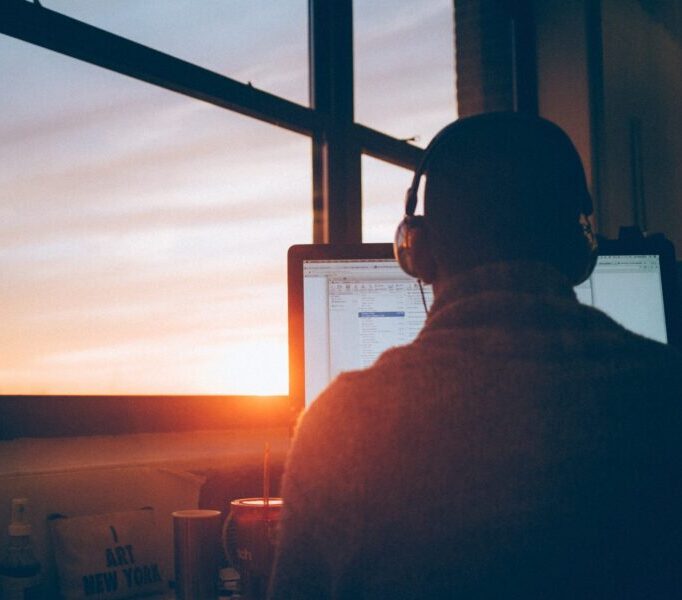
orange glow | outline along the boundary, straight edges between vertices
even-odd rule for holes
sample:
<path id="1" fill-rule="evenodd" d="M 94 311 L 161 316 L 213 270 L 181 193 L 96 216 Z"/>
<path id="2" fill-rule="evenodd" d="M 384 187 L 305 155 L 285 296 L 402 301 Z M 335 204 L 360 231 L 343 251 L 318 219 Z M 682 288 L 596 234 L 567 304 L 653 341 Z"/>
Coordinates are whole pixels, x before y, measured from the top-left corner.
<path id="1" fill-rule="evenodd" d="M 199 378 L 201 393 L 214 394 L 219 390 L 238 390 L 239 394 L 264 396 L 288 393 L 288 361 L 287 356 L 288 348 L 286 339 L 265 339 L 259 340 L 236 341 L 215 352 L 214 357 L 205 367 Z"/>
<path id="2" fill-rule="evenodd" d="M 250 506 L 265 507 L 265 500 L 262 498 L 251 498 L 247 499 L 241 499 L 233 502 L 241 506 Z M 269 506 L 281 506 L 283 502 L 281 498 L 271 498 L 267 501 Z"/>
<path id="3" fill-rule="evenodd" d="M 310 138 L 5 36 L 0 36 L 0 72 L 7 83 L 0 98 L 0 290 L 0 395 L 283 395 L 288 393 L 286 256 L 289 245 L 312 242 L 312 163 Z M 218 3 L 210 10 L 191 9 L 191 19 L 179 18 L 185 2 L 162 13 L 139 2 L 131 12 L 106 3 L 72 3 L 59 0 L 49 7 L 302 104 L 307 104 L 307 1 Z M 452 55 L 452 0 L 435 0 L 417 14 L 410 0 L 396 0 L 388 9 L 379 3 L 356 3 L 356 101 L 358 122 L 399 137 L 421 136 L 421 144 L 455 115 Z M 402 195 L 411 173 L 392 167 L 384 170 L 368 167 L 364 216 L 373 236 L 388 241 L 402 212 Z M 405 33 L 411 31 L 419 45 L 405 44 Z M 423 69 L 424 59 L 437 57 L 432 69 Z"/>

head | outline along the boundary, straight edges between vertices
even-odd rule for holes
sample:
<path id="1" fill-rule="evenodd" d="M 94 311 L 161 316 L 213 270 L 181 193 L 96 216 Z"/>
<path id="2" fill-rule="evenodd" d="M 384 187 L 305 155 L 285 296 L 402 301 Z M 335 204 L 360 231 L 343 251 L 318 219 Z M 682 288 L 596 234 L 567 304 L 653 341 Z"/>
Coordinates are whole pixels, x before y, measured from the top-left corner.
<path id="1" fill-rule="evenodd" d="M 544 119 L 517 113 L 490 113 L 458 120 L 445 128 L 431 141 L 406 197 L 406 217 L 396 233 L 396 253 L 406 271 L 429 283 L 486 263 L 511 260 L 531 260 L 549 263 L 565 275 L 574 285 L 586 279 L 594 266 L 596 247 L 587 218 L 593 210 L 580 157 L 569 138 L 559 127 Z M 414 216 L 419 182 L 422 175 L 426 175 L 425 216 Z"/>

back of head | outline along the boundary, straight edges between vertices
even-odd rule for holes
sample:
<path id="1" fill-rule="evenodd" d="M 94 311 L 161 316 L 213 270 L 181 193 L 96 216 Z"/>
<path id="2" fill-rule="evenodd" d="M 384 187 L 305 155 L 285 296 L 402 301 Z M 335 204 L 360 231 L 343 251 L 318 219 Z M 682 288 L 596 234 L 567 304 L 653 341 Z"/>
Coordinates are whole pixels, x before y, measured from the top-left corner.
<path id="1" fill-rule="evenodd" d="M 589 251 L 580 221 L 580 214 L 590 215 L 592 208 L 579 155 L 567 135 L 556 125 L 538 117 L 516 113 L 489 113 L 459 120 L 445 129 L 429 150 L 424 170 L 426 177 L 425 212 L 433 258 L 444 272 L 454 273 L 486 263 L 507 260 L 538 260 L 550 263 L 575 282 L 579 281 L 589 261 Z"/>

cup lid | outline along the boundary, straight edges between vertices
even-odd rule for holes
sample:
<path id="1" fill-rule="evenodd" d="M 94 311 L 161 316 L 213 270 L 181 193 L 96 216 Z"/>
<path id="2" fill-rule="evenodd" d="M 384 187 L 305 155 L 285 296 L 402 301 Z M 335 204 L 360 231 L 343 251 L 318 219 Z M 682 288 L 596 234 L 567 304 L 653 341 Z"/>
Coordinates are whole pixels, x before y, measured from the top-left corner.
<path id="1" fill-rule="evenodd" d="M 185 509 L 172 512 L 172 516 L 176 518 L 193 519 L 200 519 L 213 518 L 222 514 L 219 510 L 201 509 Z"/>
<path id="2" fill-rule="evenodd" d="M 231 501 L 231 505 L 249 508 L 266 508 L 265 499 L 261 497 L 262 498 L 250 498 L 236 499 Z M 278 497 L 268 498 L 268 507 L 273 507 L 277 508 L 282 506 L 283 502 L 282 498 Z"/>

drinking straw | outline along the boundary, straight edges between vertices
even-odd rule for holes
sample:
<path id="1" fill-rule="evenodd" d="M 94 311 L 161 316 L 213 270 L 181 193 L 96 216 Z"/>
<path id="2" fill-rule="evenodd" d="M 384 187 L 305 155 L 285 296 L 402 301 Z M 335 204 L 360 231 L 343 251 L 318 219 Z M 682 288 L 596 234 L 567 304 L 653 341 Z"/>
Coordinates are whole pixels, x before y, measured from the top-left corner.
<path id="1" fill-rule="evenodd" d="M 266 441 L 264 453 L 263 472 L 263 492 L 264 506 L 266 510 L 269 505 L 270 487 L 270 443 Z"/>

